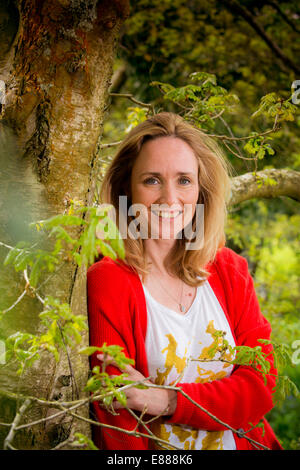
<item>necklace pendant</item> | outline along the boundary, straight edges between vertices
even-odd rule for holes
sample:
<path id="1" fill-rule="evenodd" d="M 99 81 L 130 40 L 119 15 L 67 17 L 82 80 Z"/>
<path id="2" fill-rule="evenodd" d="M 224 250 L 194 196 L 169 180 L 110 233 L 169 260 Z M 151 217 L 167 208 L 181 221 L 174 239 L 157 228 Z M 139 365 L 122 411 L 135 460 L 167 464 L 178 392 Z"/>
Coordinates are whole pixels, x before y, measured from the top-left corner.
<path id="1" fill-rule="evenodd" d="M 179 307 L 181 312 L 185 312 L 185 306 L 184 306 L 181 304 L 179 304 Z"/>

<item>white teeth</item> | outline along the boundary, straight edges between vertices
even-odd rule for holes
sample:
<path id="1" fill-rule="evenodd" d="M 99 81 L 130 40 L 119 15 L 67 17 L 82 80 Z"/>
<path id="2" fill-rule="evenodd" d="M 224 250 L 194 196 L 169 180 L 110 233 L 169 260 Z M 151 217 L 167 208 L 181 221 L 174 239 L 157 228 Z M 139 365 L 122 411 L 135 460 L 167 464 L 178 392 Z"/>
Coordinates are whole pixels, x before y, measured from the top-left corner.
<path id="1" fill-rule="evenodd" d="M 156 211 L 152 211 L 156 216 L 164 218 L 176 218 L 181 212 L 182 211 L 172 212 Z"/>

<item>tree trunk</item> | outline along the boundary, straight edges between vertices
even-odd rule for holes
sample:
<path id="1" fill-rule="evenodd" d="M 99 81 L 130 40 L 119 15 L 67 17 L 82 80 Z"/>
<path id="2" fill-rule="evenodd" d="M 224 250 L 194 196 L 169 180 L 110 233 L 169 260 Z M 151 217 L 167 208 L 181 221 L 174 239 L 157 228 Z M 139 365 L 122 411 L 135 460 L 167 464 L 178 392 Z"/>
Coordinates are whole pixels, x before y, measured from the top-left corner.
<path id="1" fill-rule="evenodd" d="M 64 211 L 69 200 L 80 200 L 87 205 L 92 205 L 98 165 L 97 152 L 112 73 L 115 43 L 121 26 L 128 15 L 128 0 L 87 0 L 83 2 L 76 0 L 20 0 L 17 9 L 12 1 L 0 10 L 2 24 L 9 25 L 10 35 L 5 52 L 0 57 L 0 79 L 5 83 L 6 93 L 2 108 L 0 135 L 0 176 L 7 184 L 1 186 L 2 205 L 0 209 L 0 220 L 4 222 L 5 230 L 1 230 L 1 241 L 15 242 L 23 238 L 24 234 L 16 233 L 16 221 L 24 222 L 45 218 Z M 77 355 L 75 360 L 72 352 L 72 372 L 66 357 L 57 364 L 43 359 L 18 382 L 11 370 L 0 371 L 0 387 L 15 391 L 18 383 L 18 391 L 28 394 L 52 399 L 58 395 L 65 400 L 78 397 L 78 393 L 87 379 L 88 362 Z M 85 279 L 85 268 L 78 269 L 70 263 L 66 264 L 44 289 L 44 294 L 53 296 L 71 304 L 73 313 L 86 314 Z M 34 427 L 30 432 L 19 433 L 15 440 L 18 448 L 52 448 L 77 430 L 89 434 L 89 425 L 57 420 L 48 424 Z M 31 332 L 37 328 L 37 313 L 42 310 L 38 300 L 30 298 L 14 310 L 14 316 L 8 314 L 3 333 L 7 336 L 22 327 Z M 10 422 L 14 417 L 16 406 L 15 400 L 5 400 L 0 407 L 0 421 Z M 24 288 L 24 279 L 17 275 L 11 280 L 11 274 L 0 274 L 0 289 L 10 282 L 15 286 L 14 294 Z M 33 406 L 30 416 L 30 420 L 45 417 L 45 409 Z M 10 213 L 14 213 L 11 225 L 6 223 Z M 87 333 L 80 347 L 88 344 Z M 47 415 L 58 411 L 47 409 Z M 88 409 L 81 412 L 87 416 Z"/>

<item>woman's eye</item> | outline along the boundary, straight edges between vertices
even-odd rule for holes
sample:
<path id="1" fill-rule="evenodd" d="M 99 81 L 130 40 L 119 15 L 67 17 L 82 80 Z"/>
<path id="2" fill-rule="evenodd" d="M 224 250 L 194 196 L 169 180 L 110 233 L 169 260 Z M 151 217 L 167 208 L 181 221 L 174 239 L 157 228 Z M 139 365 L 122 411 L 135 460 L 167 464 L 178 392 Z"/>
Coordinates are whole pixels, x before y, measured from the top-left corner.
<path id="1" fill-rule="evenodd" d="M 181 178 L 180 179 L 180 184 L 186 185 L 190 183 L 190 182 L 189 178 L 183 177 Z"/>
<path id="2" fill-rule="evenodd" d="M 149 177 L 151 178 L 147 178 L 144 182 L 146 184 L 154 184 L 158 181 L 153 177 Z"/>

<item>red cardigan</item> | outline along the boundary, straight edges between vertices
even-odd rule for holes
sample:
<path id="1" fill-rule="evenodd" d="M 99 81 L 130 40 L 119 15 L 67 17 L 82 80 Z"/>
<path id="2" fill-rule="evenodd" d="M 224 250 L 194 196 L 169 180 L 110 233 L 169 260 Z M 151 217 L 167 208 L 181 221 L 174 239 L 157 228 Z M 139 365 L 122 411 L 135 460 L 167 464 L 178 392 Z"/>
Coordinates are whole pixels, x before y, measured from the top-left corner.
<path id="1" fill-rule="evenodd" d="M 144 292 L 139 276 L 122 262 L 115 262 L 105 257 L 88 268 L 87 281 L 90 345 L 101 346 L 105 341 L 108 345 L 117 344 L 123 347 L 125 355 L 135 360 L 135 366 L 144 376 L 149 377 L 145 347 L 145 341 L 147 326 L 147 313 Z M 264 415 L 273 408 L 272 391 L 275 385 L 275 376 L 269 375 L 266 385 L 261 375 L 249 367 L 236 365 L 230 376 L 207 383 L 181 383 L 177 385 L 194 400 L 221 420 L 236 429 L 247 430 L 263 418 L 265 426 L 265 435 L 260 427 L 252 430 L 246 435 L 274 450 L 282 449 Z M 261 313 L 246 259 L 225 247 L 220 249 L 214 261 L 205 267 L 210 273 L 208 280 L 229 322 L 236 345 L 247 345 L 253 347 L 261 344 L 256 341 L 263 338 L 270 339 L 271 326 Z M 227 428 L 215 421 L 181 394 L 177 393 L 177 408 L 168 423 L 186 424 L 195 428 L 210 431 L 226 430 Z M 114 450 L 149 450 L 149 438 L 133 437 L 122 432 L 96 426 L 94 439 L 98 448 Z M 120 410 L 118 415 L 114 416 L 104 410 L 95 402 L 92 407 L 98 421 L 130 430 L 135 429 L 136 421 L 125 409 Z M 234 433 L 237 450 L 255 449 L 245 438 L 240 438 Z M 111 365 L 107 371 L 113 375 L 121 372 Z M 95 354 L 91 358 L 91 368 L 99 363 Z M 270 355 L 271 373 L 276 374 Z M 262 346 L 263 350 L 270 351 L 270 346 Z M 145 433 L 145 429 L 141 426 L 140 431 Z"/>

